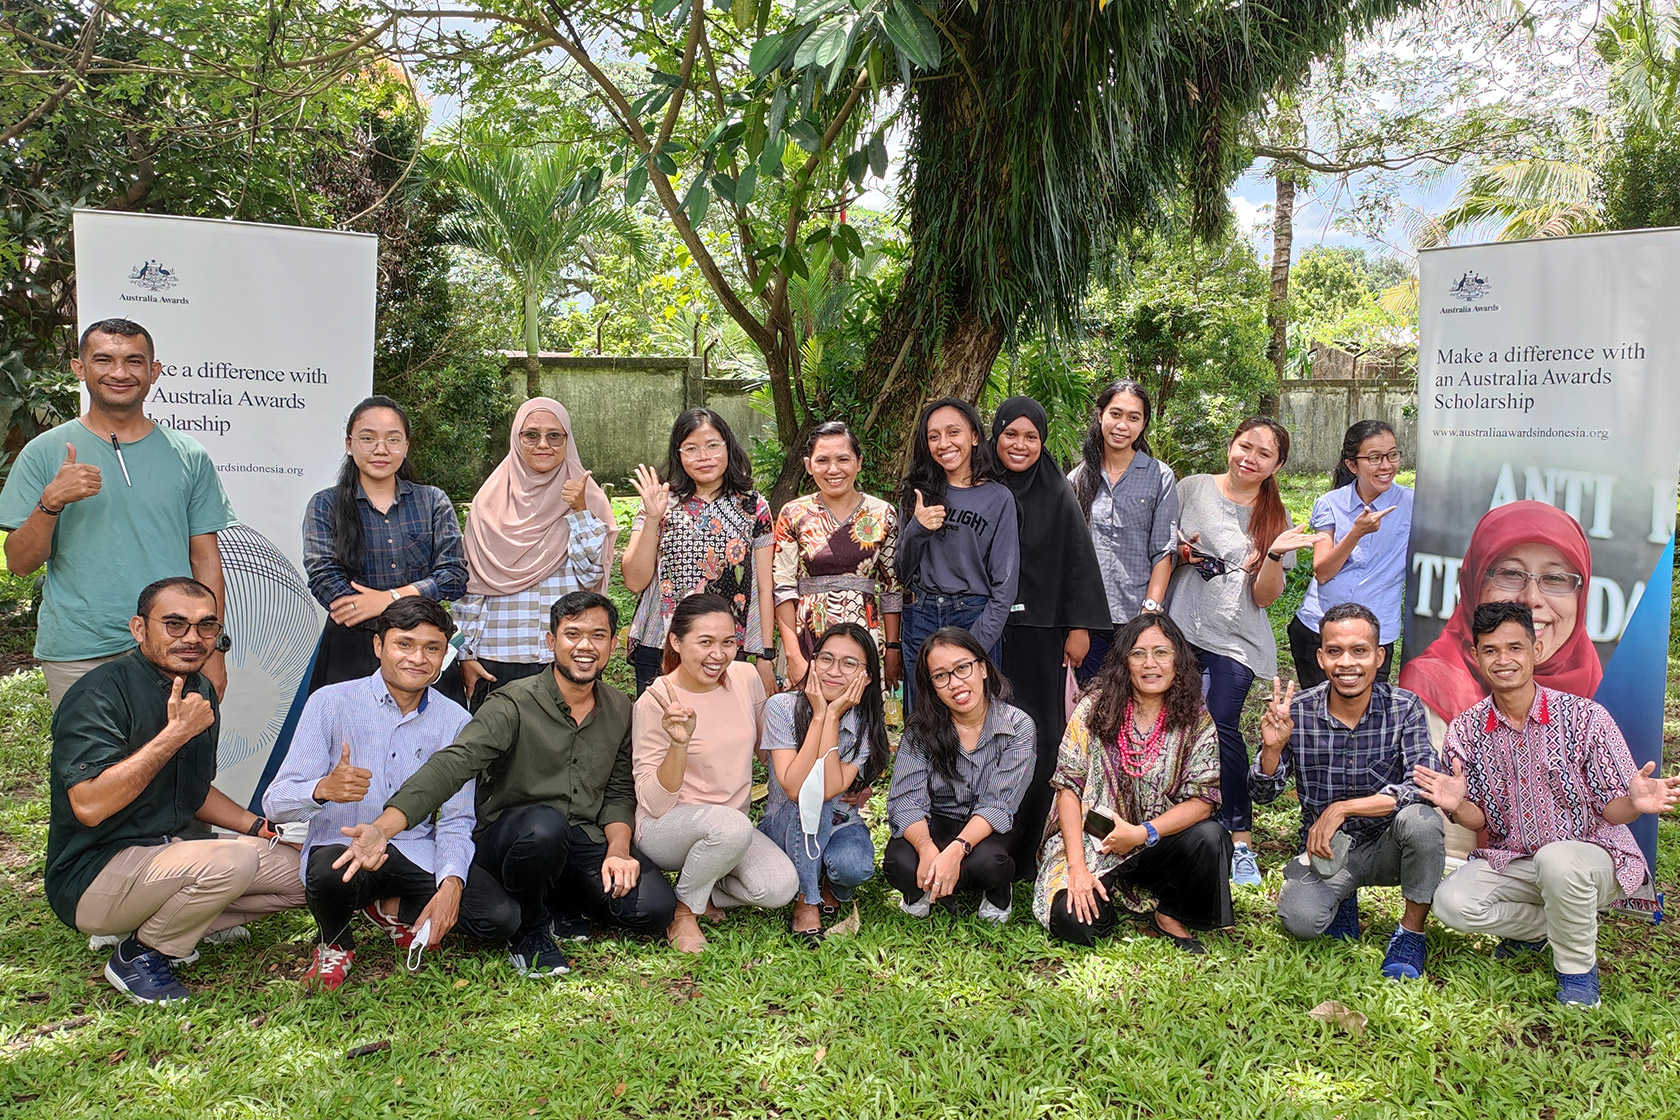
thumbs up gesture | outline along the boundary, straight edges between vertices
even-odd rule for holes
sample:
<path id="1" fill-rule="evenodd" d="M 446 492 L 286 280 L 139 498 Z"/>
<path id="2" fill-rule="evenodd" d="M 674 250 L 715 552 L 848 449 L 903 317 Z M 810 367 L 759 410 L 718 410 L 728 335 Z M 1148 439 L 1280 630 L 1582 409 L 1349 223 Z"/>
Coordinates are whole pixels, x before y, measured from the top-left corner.
<path id="1" fill-rule="evenodd" d="M 344 741 L 340 758 L 332 770 L 317 783 L 312 795 L 317 802 L 330 801 L 344 803 L 360 802 L 369 791 L 371 771 L 351 765 L 351 749 L 349 743 Z"/>
<path id="2" fill-rule="evenodd" d="M 70 503 L 84 499 L 98 493 L 101 487 L 101 470 L 95 465 L 78 463 L 75 445 L 66 443 L 67 453 L 55 476 L 44 488 L 40 497 L 40 504 L 51 511 L 61 510 Z"/>
<path id="3" fill-rule="evenodd" d="M 915 505 L 913 513 L 915 520 L 929 531 L 936 531 L 941 528 L 946 517 L 946 507 L 942 505 L 927 505 L 921 490 L 915 489 Z"/>
<path id="4" fill-rule="evenodd" d="M 580 512 L 584 510 L 586 502 L 586 486 L 592 475 L 592 471 L 585 471 L 581 477 L 569 479 L 563 484 L 561 493 L 563 498 L 573 512 Z"/>

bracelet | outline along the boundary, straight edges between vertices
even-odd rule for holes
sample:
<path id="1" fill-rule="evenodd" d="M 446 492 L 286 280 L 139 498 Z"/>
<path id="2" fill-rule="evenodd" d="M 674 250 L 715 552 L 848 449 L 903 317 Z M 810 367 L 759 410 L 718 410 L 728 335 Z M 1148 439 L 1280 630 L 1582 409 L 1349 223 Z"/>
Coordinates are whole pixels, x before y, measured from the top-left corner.
<path id="1" fill-rule="evenodd" d="M 56 510 L 46 507 L 42 501 L 37 500 L 37 509 L 41 512 L 51 517 L 58 517 L 63 511 L 63 507 Z"/>

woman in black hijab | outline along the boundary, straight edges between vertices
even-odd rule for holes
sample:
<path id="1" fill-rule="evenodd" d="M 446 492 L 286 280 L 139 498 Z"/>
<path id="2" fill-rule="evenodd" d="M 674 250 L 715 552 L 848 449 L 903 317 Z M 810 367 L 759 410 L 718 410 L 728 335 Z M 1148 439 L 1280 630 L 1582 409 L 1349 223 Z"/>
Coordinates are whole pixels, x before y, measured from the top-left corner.
<path id="1" fill-rule="evenodd" d="M 1017 598 L 1004 630 L 1001 669 L 1014 688 L 1014 704 L 1031 714 L 1037 729 L 1037 759 L 1034 775 L 1018 812 L 1014 832 L 1019 848 L 1015 855 L 1018 879 L 1033 879 L 1052 799 L 1050 784 L 1066 722 L 1064 665 L 1079 666 L 1090 647 L 1089 630 L 1111 628 L 1106 592 L 1092 541 L 1071 485 L 1044 448 L 1048 420 L 1043 407 L 1029 397 L 1011 397 L 1000 404 L 993 423 L 993 449 L 1004 470 L 1002 479 L 1014 494 L 1019 521 L 1020 559 Z"/>

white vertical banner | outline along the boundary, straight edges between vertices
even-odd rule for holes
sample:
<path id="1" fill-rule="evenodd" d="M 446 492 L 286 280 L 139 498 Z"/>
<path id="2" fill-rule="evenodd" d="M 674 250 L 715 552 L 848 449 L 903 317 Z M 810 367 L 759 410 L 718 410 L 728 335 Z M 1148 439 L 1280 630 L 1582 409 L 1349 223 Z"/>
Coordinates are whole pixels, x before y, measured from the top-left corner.
<path id="1" fill-rule="evenodd" d="M 352 406 L 371 393 L 378 239 L 370 235 L 204 219 L 78 210 L 73 214 L 80 327 L 118 316 L 138 322 L 152 334 L 163 371 L 145 406 L 152 421 L 196 438 L 207 449 L 240 523 L 219 536 L 228 592 L 229 686 L 222 710 L 217 787 L 238 802 L 251 803 L 270 772 L 275 742 L 289 738 L 324 613 L 308 592 L 301 566 L 301 521 L 309 496 L 332 483 L 343 454 L 342 425 Z"/>
<path id="2" fill-rule="evenodd" d="M 1468 615 L 1479 602 L 1510 598 L 1531 605 L 1543 647 L 1535 679 L 1545 685 L 1593 697 L 1611 711 L 1638 762 L 1660 761 L 1680 440 L 1680 228 L 1442 248 L 1420 254 L 1418 464 L 1401 681 L 1448 720 L 1488 691 L 1468 657 Z M 1655 860 L 1655 821 L 1647 816 L 1634 825 L 1649 860 Z M 1521 590 L 1498 587 L 1524 577 Z"/>

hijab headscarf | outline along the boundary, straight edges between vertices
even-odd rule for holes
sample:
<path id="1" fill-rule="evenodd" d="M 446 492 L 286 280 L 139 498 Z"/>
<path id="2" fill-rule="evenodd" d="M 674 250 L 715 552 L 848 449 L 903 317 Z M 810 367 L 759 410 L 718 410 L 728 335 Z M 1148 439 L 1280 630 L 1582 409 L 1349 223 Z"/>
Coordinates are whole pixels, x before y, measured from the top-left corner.
<path id="1" fill-rule="evenodd" d="M 501 596 L 528 589 L 553 573 L 565 559 L 570 539 L 566 518 L 571 511 L 561 492 L 565 482 L 585 475 L 567 410 L 551 398 L 537 397 L 522 403 L 511 426 L 508 456 L 490 473 L 472 501 L 466 524 L 465 547 L 469 566 L 468 593 Z M 519 435 L 531 414 L 542 409 L 552 413 L 568 436 L 563 463 L 547 474 L 533 470 L 519 454 Z M 618 529 L 609 500 L 603 490 L 591 479 L 585 483 L 585 507 L 608 527 L 603 550 L 603 575 L 592 589 L 606 593 Z"/>
<path id="2" fill-rule="evenodd" d="M 1459 570 L 1458 599 L 1452 616 L 1438 637 L 1424 651 L 1401 667 L 1399 685 L 1417 694 L 1448 722 L 1490 694 L 1477 669 L 1472 653 L 1471 623 L 1487 568 L 1510 547 L 1525 543 L 1544 543 L 1557 548 L 1568 564 L 1582 576 L 1575 628 L 1562 645 L 1534 669 L 1536 683 L 1591 699 L 1604 675 L 1598 655 L 1586 632 L 1587 600 L 1591 575 L 1591 551 L 1580 525 L 1564 511 L 1544 502 L 1524 500 L 1498 507 L 1485 514 L 1475 527 Z"/>
<path id="3" fill-rule="evenodd" d="M 1024 416 L 1036 427 L 1042 441 L 1047 435 L 1048 419 L 1042 406 L 1029 397 L 1019 396 L 1002 401 L 995 415 L 991 445 L 1003 469 L 1002 480 L 1014 494 L 1019 521 L 1020 560 L 1017 599 L 1024 609 L 1010 613 L 1009 625 L 1109 631 L 1113 626 L 1103 579 L 1092 541 L 1072 488 L 1047 449 L 1027 471 L 1014 472 L 998 451 L 998 437 L 1011 423 Z"/>

